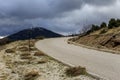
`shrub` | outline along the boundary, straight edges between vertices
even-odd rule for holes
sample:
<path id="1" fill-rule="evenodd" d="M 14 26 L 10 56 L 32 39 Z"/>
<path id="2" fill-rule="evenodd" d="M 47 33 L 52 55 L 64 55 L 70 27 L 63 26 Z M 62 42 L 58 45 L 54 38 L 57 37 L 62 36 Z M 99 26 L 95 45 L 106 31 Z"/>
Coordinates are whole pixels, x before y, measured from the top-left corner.
<path id="1" fill-rule="evenodd" d="M 107 27 L 106 23 L 104 21 L 100 26 L 100 28 L 103 28 Z"/>
<path id="2" fill-rule="evenodd" d="M 39 72 L 35 70 L 33 70 L 31 71 L 26 74 L 25 74 L 24 78 L 25 76 L 25 80 L 34 80 L 35 77 L 39 76 Z"/>
<path id="3" fill-rule="evenodd" d="M 20 55 L 21 59 L 32 59 L 32 57 L 30 53 L 24 53 Z"/>
<path id="4" fill-rule="evenodd" d="M 34 56 L 44 56 L 45 54 L 39 51 L 40 52 L 36 52 L 35 51 Z"/>
<path id="5" fill-rule="evenodd" d="M 114 27 L 117 27 L 117 23 L 115 19 L 113 18 L 109 21 L 108 28 L 109 29 L 110 29 Z"/>
<path id="6" fill-rule="evenodd" d="M 35 47 L 30 47 L 31 52 L 32 51 L 37 50 Z"/>
<path id="7" fill-rule="evenodd" d="M 91 32 L 92 32 L 96 31 L 100 29 L 100 27 L 96 25 L 92 25 Z"/>
<path id="8" fill-rule="evenodd" d="M 69 42 L 68 40 L 68 44 L 72 44 Z"/>
<path id="9" fill-rule="evenodd" d="M 21 51 L 28 51 L 30 49 L 27 47 L 23 47 L 25 46 L 17 48 Z"/>
<path id="10" fill-rule="evenodd" d="M 115 20 L 117 21 L 117 27 L 120 27 L 120 19 Z"/>
<path id="11" fill-rule="evenodd" d="M 46 60 L 42 60 L 37 62 L 39 64 L 43 64 L 47 62 Z"/>
<path id="12" fill-rule="evenodd" d="M 30 56 L 32 54 L 28 53 L 24 53 L 19 56 Z"/>
<path id="13" fill-rule="evenodd" d="M 8 53 L 15 53 L 15 50 L 11 49 L 6 49 L 5 52 Z"/>
<path id="14" fill-rule="evenodd" d="M 99 33 L 102 34 L 103 34 L 107 32 L 108 31 L 104 29 Z"/>
<path id="15" fill-rule="evenodd" d="M 86 68 L 82 67 L 78 66 L 80 67 L 73 67 L 66 69 L 66 72 L 65 72 L 67 76 L 73 76 L 84 75 L 88 72 L 86 72 Z"/>
<path id="16" fill-rule="evenodd" d="M 21 56 L 21 59 L 32 59 L 32 56 Z"/>

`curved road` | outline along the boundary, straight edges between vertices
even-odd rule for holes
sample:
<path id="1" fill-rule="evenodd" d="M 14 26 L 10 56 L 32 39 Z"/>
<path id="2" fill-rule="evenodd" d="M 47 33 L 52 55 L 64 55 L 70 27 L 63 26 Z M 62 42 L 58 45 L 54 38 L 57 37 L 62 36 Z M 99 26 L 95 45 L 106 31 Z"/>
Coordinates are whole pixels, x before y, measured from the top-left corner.
<path id="1" fill-rule="evenodd" d="M 42 40 L 37 42 L 36 45 L 37 48 L 45 53 L 50 56 L 66 64 L 68 64 L 72 66 L 82 66 L 87 68 L 87 71 L 98 75 L 108 80 L 120 80 L 120 55 L 110 54 L 112 53 L 102 52 L 98 51 L 85 48 L 78 46 L 67 44 L 67 39 L 69 38 L 50 38 L 52 39 L 48 39 Z"/>

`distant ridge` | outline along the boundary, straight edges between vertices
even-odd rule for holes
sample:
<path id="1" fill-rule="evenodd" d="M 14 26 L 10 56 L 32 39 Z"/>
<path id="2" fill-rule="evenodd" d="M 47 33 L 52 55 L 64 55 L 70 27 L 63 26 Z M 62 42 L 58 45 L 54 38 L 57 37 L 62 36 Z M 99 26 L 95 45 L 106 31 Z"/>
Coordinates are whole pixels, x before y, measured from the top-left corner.
<path id="1" fill-rule="evenodd" d="M 39 36 L 44 36 L 46 38 L 52 38 L 56 37 L 60 37 L 63 36 L 59 34 L 52 31 L 48 30 L 44 28 L 38 27 L 30 29 L 25 29 L 16 33 L 9 36 L 7 38 L 14 40 L 25 40 L 30 38 L 34 38 L 33 39 Z"/>
<path id="2" fill-rule="evenodd" d="M 3 41 L 5 41 L 9 42 L 10 39 L 10 43 L 12 41 L 22 40 L 26 40 L 31 38 L 34 39 L 37 37 L 43 36 L 41 37 L 49 38 L 62 37 L 62 35 L 54 32 L 50 30 L 48 30 L 44 28 L 38 27 L 33 28 L 29 29 L 31 28 L 27 29 L 25 29 L 13 34 L 6 37 L 0 40 L 0 44 L 3 44 Z"/>

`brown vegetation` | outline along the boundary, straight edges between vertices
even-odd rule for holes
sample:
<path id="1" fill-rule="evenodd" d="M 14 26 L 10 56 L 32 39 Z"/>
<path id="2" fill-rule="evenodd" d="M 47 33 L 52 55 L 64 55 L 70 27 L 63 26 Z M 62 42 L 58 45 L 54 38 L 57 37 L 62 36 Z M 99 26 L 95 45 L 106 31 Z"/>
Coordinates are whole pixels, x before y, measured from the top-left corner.
<path id="1" fill-rule="evenodd" d="M 33 70 L 31 71 L 27 73 L 26 73 L 24 77 L 25 77 L 25 80 L 34 80 L 34 77 L 35 79 L 38 75 L 39 77 L 39 72 L 37 70 Z"/>
<path id="2" fill-rule="evenodd" d="M 85 33 L 80 34 L 80 36 L 70 39 L 68 40 L 79 44 L 81 44 L 94 47 L 97 48 L 106 49 L 106 50 L 108 49 L 118 51 L 120 51 L 120 19 L 111 19 L 108 24 L 108 26 L 104 21 L 100 26 L 96 25 L 91 25 L 93 26 L 89 29 L 91 30 L 85 31 Z M 86 35 L 83 35 L 84 34 Z"/>
<path id="3" fill-rule="evenodd" d="M 18 50 L 23 51 L 28 51 L 30 49 L 28 47 L 24 46 L 20 47 L 19 46 Z"/>
<path id="4" fill-rule="evenodd" d="M 74 39 L 75 40 L 70 40 L 76 43 L 81 44 L 88 46 L 94 47 L 102 49 L 109 49 L 113 50 L 120 51 L 120 40 L 119 42 L 120 36 L 115 35 L 115 36 L 112 34 L 105 34 L 107 35 L 103 34 L 105 35 L 89 35 L 81 37 L 76 38 L 76 40 Z"/>
<path id="5" fill-rule="evenodd" d="M 80 67 L 73 67 L 66 69 L 66 72 L 65 72 L 67 76 L 73 76 L 84 75 L 88 72 L 86 72 L 86 68 L 82 67 L 78 66 Z"/>
<path id="6" fill-rule="evenodd" d="M 32 56 L 21 56 L 21 59 L 32 59 Z"/>
<path id="7" fill-rule="evenodd" d="M 20 55 L 20 58 L 23 59 L 32 59 L 32 57 L 30 53 L 24 53 Z"/>
<path id="8" fill-rule="evenodd" d="M 45 54 L 39 51 L 40 52 L 36 52 L 35 51 L 34 56 L 44 56 Z"/>
<path id="9" fill-rule="evenodd" d="M 26 53 L 21 54 L 20 56 L 30 56 L 31 54 L 26 52 Z"/>
<path id="10" fill-rule="evenodd" d="M 8 53 L 15 53 L 15 50 L 13 49 L 6 49 L 5 52 Z"/>

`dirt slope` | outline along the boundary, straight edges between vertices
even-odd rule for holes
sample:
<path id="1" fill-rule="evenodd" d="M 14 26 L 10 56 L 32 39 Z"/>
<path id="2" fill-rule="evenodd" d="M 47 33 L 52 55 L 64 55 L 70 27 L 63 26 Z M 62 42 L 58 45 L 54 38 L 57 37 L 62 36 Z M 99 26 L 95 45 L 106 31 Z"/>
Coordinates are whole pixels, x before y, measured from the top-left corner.
<path id="1" fill-rule="evenodd" d="M 101 29 L 97 31 L 93 32 L 88 35 L 80 37 L 81 36 L 79 36 L 75 38 L 69 39 L 71 41 L 76 43 L 85 45 L 97 48 L 106 49 L 114 50 L 119 51 L 120 51 L 120 27 L 116 28 L 110 29 L 107 29 L 106 33 L 101 34 L 101 31 L 104 29 Z"/>

